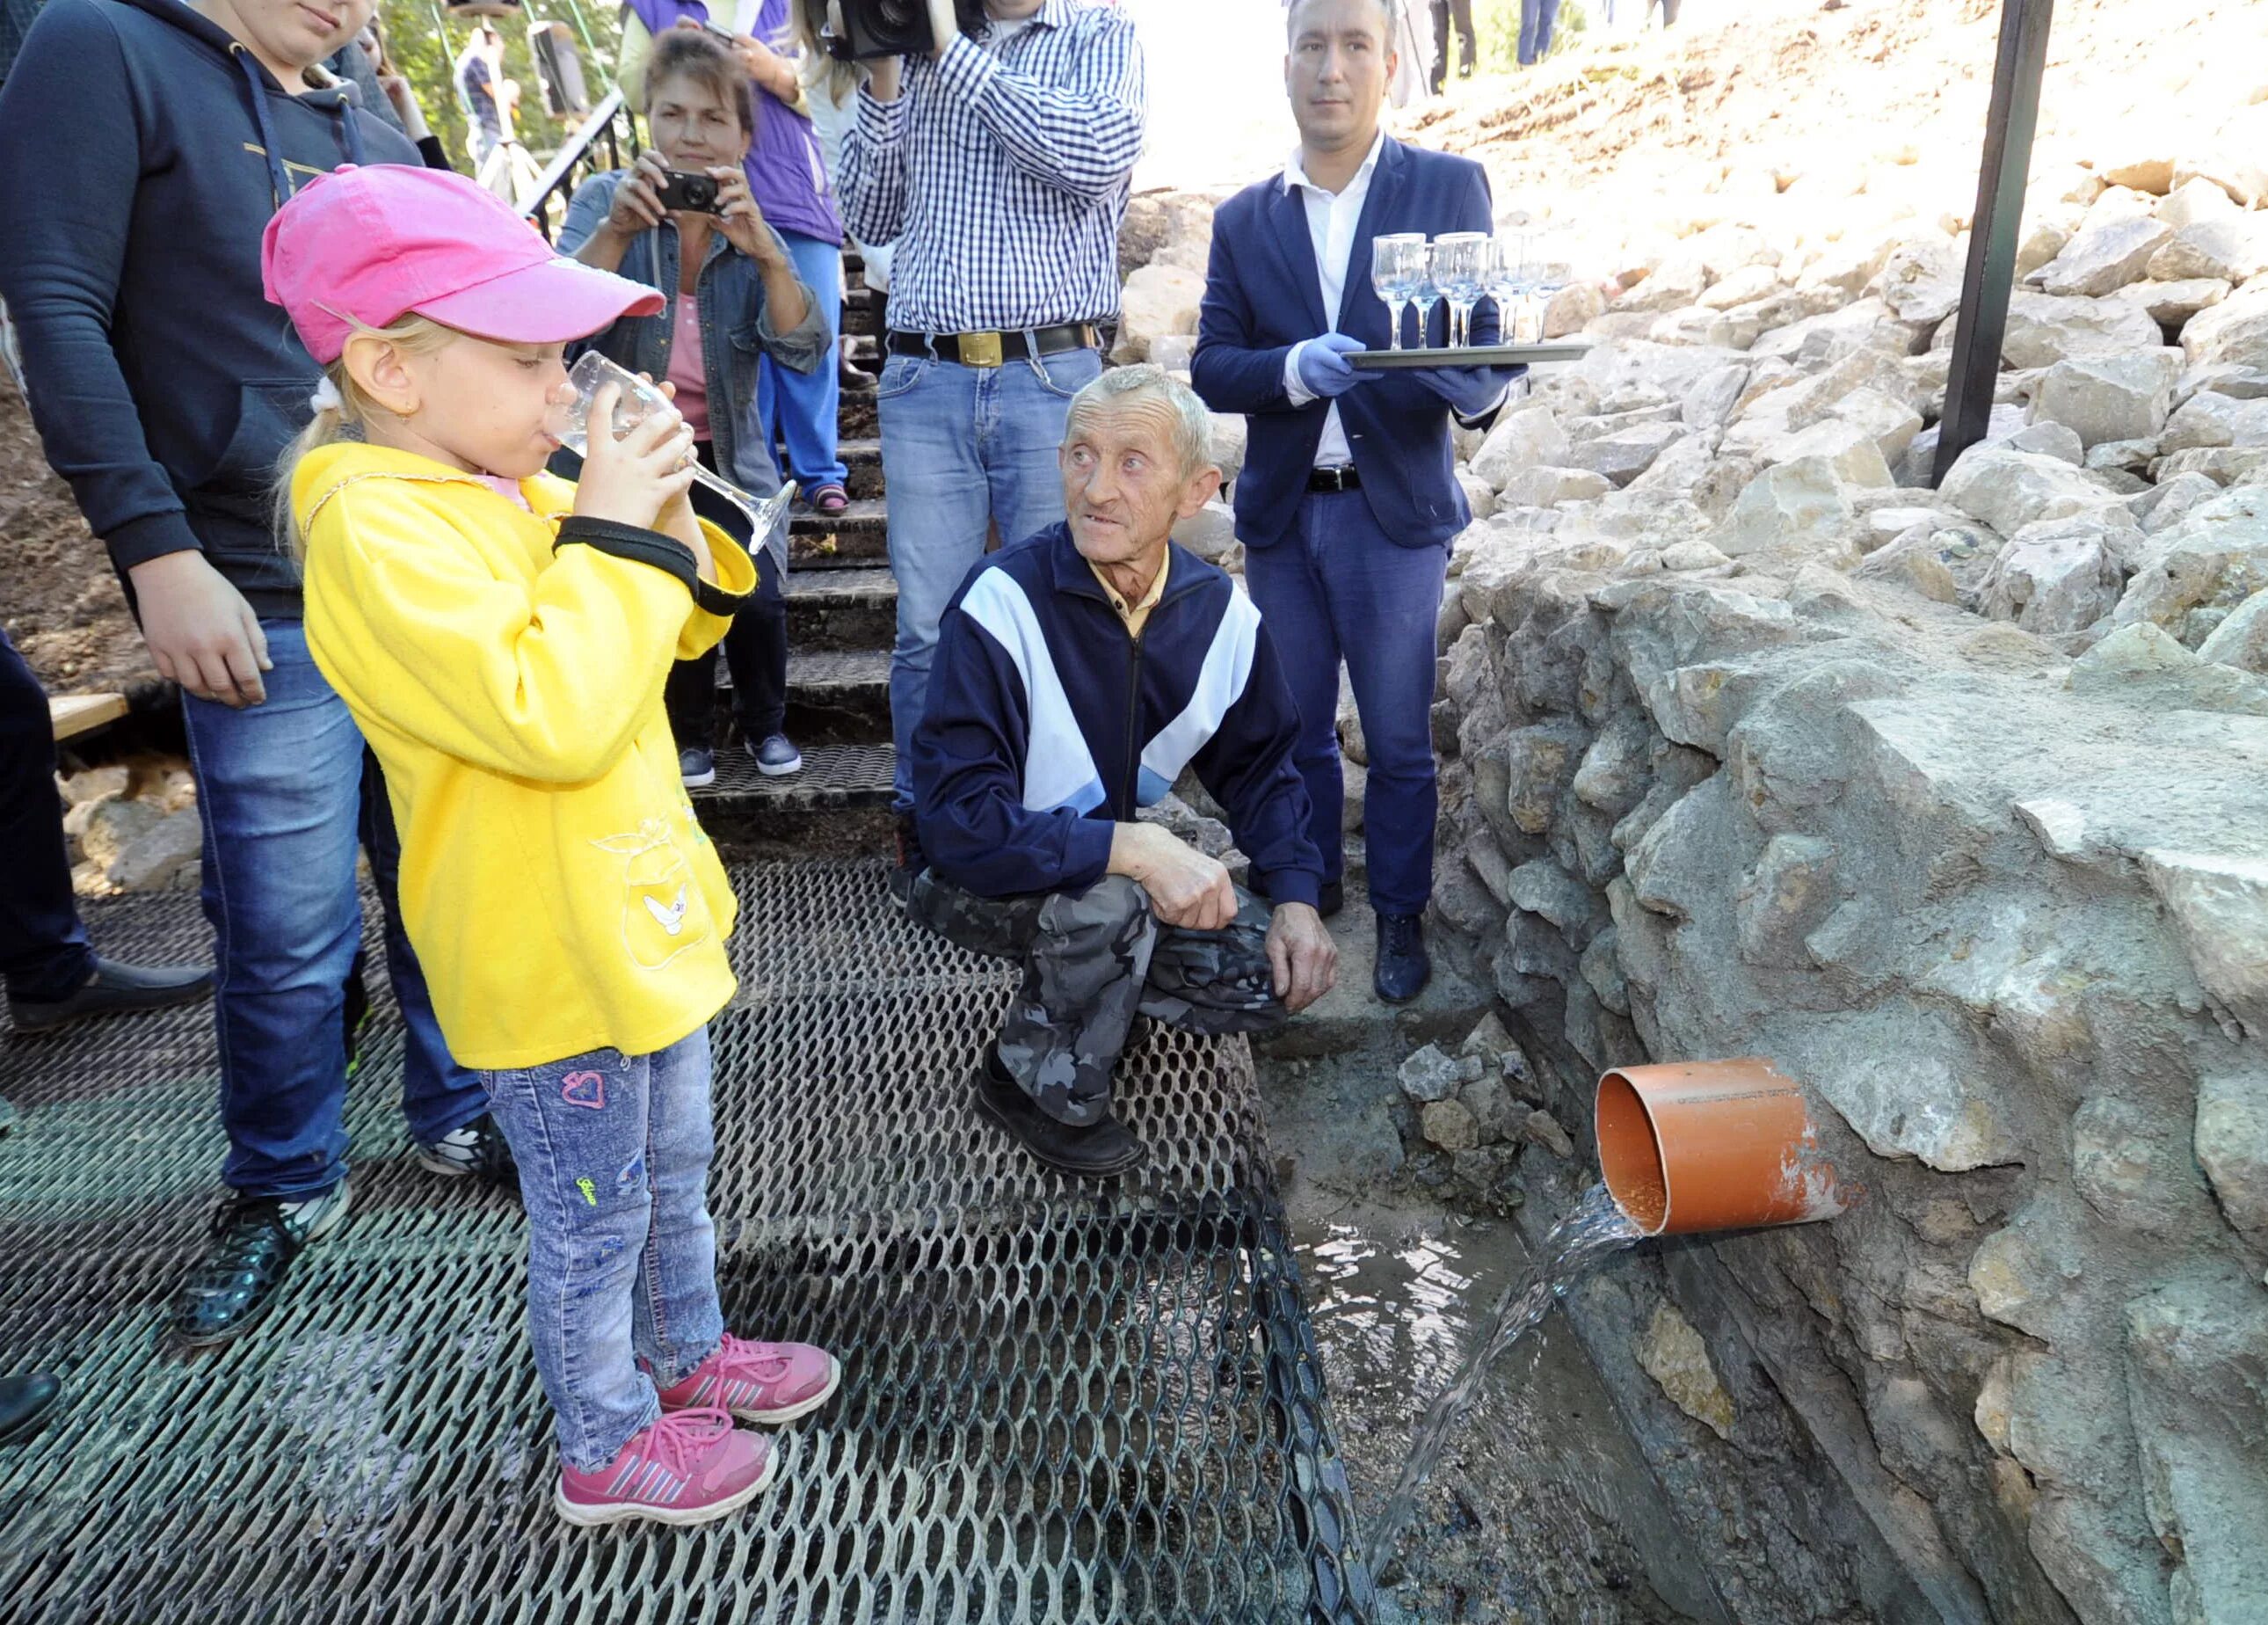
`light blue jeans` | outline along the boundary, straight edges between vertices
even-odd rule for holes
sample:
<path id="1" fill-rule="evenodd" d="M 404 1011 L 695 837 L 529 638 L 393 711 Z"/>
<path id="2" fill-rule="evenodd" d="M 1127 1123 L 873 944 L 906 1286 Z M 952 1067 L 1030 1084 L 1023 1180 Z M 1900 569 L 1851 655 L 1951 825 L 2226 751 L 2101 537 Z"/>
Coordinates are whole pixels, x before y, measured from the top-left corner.
<path id="1" fill-rule="evenodd" d="M 805 498 L 822 484 L 844 483 L 848 470 L 840 457 L 838 438 L 840 378 L 834 344 L 840 329 L 842 294 L 842 248 L 799 233 L 781 231 L 798 276 L 810 290 L 826 323 L 826 350 L 814 371 L 806 373 L 784 366 L 768 352 L 759 358 L 758 417 L 769 446 L 775 450 L 784 441 L 784 470 L 797 481 Z"/>
<path id="2" fill-rule="evenodd" d="M 969 367 L 927 356 L 890 356 L 880 382 L 880 439 L 888 503 L 888 550 L 898 587 L 897 631 L 889 679 L 895 760 L 894 807 L 902 813 L 913 807 L 910 741 L 921 716 L 942 615 L 955 591 L 985 551 L 989 522 L 996 524 L 1002 544 L 1015 543 L 1065 517 L 1057 455 L 1072 395 L 1101 373 L 1101 358 L 1094 350 L 1076 350 L 988 368 Z"/>
<path id="3" fill-rule="evenodd" d="M 529 1227 L 528 1313 L 535 1363 L 554 1411 L 561 1459 L 578 1471 L 596 1471 L 660 1414 L 656 1389 L 678 1383 L 720 1345 L 723 1326 L 716 1282 L 714 1229 L 705 1205 L 705 1183 L 713 1149 L 710 1094 L 711 1052 L 705 1026 L 664 1051 L 636 1057 L 605 1049 L 525 1069 L 480 1073 L 493 1113 L 516 1157 Z"/>

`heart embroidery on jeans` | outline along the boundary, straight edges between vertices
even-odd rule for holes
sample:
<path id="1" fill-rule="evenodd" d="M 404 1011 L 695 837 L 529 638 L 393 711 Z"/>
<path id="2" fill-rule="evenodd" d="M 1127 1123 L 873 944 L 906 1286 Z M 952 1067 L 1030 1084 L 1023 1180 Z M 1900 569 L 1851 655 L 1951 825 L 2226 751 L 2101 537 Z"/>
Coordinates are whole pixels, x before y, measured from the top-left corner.
<path id="1" fill-rule="evenodd" d="M 567 1075 L 563 1081 L 562 1097 L 569 1104 L 601 1111 L 606 1104 L 603 1074 L 593 1071 L 581 1071 Z"/>

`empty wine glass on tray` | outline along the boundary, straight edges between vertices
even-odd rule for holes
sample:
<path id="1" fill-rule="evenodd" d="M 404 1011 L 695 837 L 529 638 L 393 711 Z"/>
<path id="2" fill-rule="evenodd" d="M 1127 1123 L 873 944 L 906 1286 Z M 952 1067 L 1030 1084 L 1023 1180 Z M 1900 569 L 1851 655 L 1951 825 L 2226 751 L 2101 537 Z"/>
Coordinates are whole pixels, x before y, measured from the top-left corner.
<path id="1" fill-rule="evenodd" d="M 1437 236 L 1432 246 L 1434 278 L 1451 310 L 1447 343 L 1454 349 L 1469 343 L 1469 319 L 1471 307 L 1483 295 L 1488 235 L 1479 233 L 1452 233 Z"/>
<path id="2" fill-rule="evenodd" d="M 1414 270 L 1409 298 L 1418 310 L 1418 324 L 1416 349 L 1430 348 L 1430 313 L 1442 298 L 1434 267 L 1433 247 L 1430 242 L 1414 245 L 1411 254 Z"/>
<path id="3" fill-rule="evenodd" d="M 1565 231 L 1554 227 L 1536 233 L 1528 268 L 1527 282 L 1536 301 L 1536 339 L 1544 340 L 1548 309 L 1552 297 L 1572 281 L 1572 266 Z"/>
<path id="4" fill-rule="evenodd" d="M 653 383 L 624 369 L 595 351 L 585 353 L 569 371 L 568 380 L 577 393 L 574 401 L 563 409 L 560 443 L 580 455 L 588 456 L 588 419 L 598 388 L 611 381 L 621 388 L 610 431 L 619 439 L 656 408 L 668 404 L 668 397 Z M 744 512 L 752 522 L 752 545 L 761 543 L 785 512 L 797 489 L 793 481 L 785 482 L 781 491 L 770 498 L 757 498 L 696 462 L 693 469 L 694 478 Z"/>
<path id="5" fill-rule="evenodd" d="M 1500 343 L 1512 343 L 1525 342 L 1521 329 L 1521 306 L 1526 292 L 1527 267 L 1518 237 L 1506 232 L 1491 238 L 1484 259 L 1484 275 L 1486 293 L 1498 308 Z"/>
<path id="6" fill-rule="evenodd" d="M 1395 233 L 1378 236 L 1373 242 L 1372 271 L 1373 290 L 1388 308 L 1391 328 L 1390 350 L 1403 349 L 1403 315 L 1421 274 L 1426 243 L 1424 233 Z"/>

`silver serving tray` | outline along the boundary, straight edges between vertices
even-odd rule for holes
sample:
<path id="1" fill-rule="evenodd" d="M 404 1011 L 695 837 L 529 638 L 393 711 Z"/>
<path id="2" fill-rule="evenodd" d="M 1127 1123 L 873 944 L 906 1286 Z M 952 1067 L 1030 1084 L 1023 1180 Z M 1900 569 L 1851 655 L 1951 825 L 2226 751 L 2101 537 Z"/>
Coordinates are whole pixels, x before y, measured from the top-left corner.
<path id="1" fill-rule="evenodd" d="M 1366 371 L 1447 366 L 1504 366 L 1580 360 L 1594 347 L 1589 342 L 1554 341 L 1537 343 L 1352 351 L 1345 353 L 1344 358 L 1353 369 Z"/>

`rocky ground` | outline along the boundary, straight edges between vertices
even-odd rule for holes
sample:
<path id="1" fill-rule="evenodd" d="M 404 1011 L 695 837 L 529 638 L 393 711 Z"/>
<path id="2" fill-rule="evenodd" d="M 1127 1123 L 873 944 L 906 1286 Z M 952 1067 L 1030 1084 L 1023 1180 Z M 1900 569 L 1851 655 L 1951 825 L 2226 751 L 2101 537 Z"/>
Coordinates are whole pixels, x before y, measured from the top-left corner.
<path id="1" fill-rule="evenodd" d="M 1417 120 L 1420 134 L 1488 162 L 1506 211 L 1541 179 L 1580 192 L 1591 275 L 1557 297 L 1549 326 L 1598 343 L 1459 451 L 1477 521 L 1455 544 L 1435 735 L 1447 763 L 1436 933 L 1462 971 L 1494 993 L 1506 1026 L 1419 1054 L 1367 1106 L 1395 1128 L 1371 1186 L 1543 1223 L 1580 1181 L 1548 1150 L 1543 1124 L 1586 1143 L 1591 1078 L 1609 1064 L 1763 1053 L 1808 1082 L 1837 1160 L 1868 1199 L 1836 1224 L 1668 1249 L 1575 1311 L 1576 1328 L 1618 1400 L 1675 1402 L 1685 1431 L 1639 1429 L 1673 1503 L 1708 1525 L 1715 1488 L 1749 1486 L 1726 1527 L 1817 1557 L 1840 1501 L 1890 1560 L 1822 1578 L 1811 1603 L 1878 1617 L 2232 1625 L 2268 1617 L 2268 1474 L 2251 1442 L 2268 1429 L 2268 9 L 2151 7 L 2154 49 L 2140 60 L 2104 48 L 2136 6 L 2065 8 L 1990 434 L 1932 484 L 1970 208 L 1946 133 L 1972 156 L 1992 35 L 1985 6 L 1861 7 L 1762 19 L 1745 39 L 1595 53 Z M 1205 200 L 1162 195 L 1137 202 L 1124 353 L 1187 364 Z M 1862 106 L 1807 99 L 1859 63 L 1881 70 Z M 1796 1586 L 1749 1592 L 1739 1618 L 1805 1618 Z M 1191 544 L 1236 565 L 1225 513 L 1188 525 Z M 1805 1530 L 1798 1459 L 1809 1455 L 1822 1522 Z"/>

